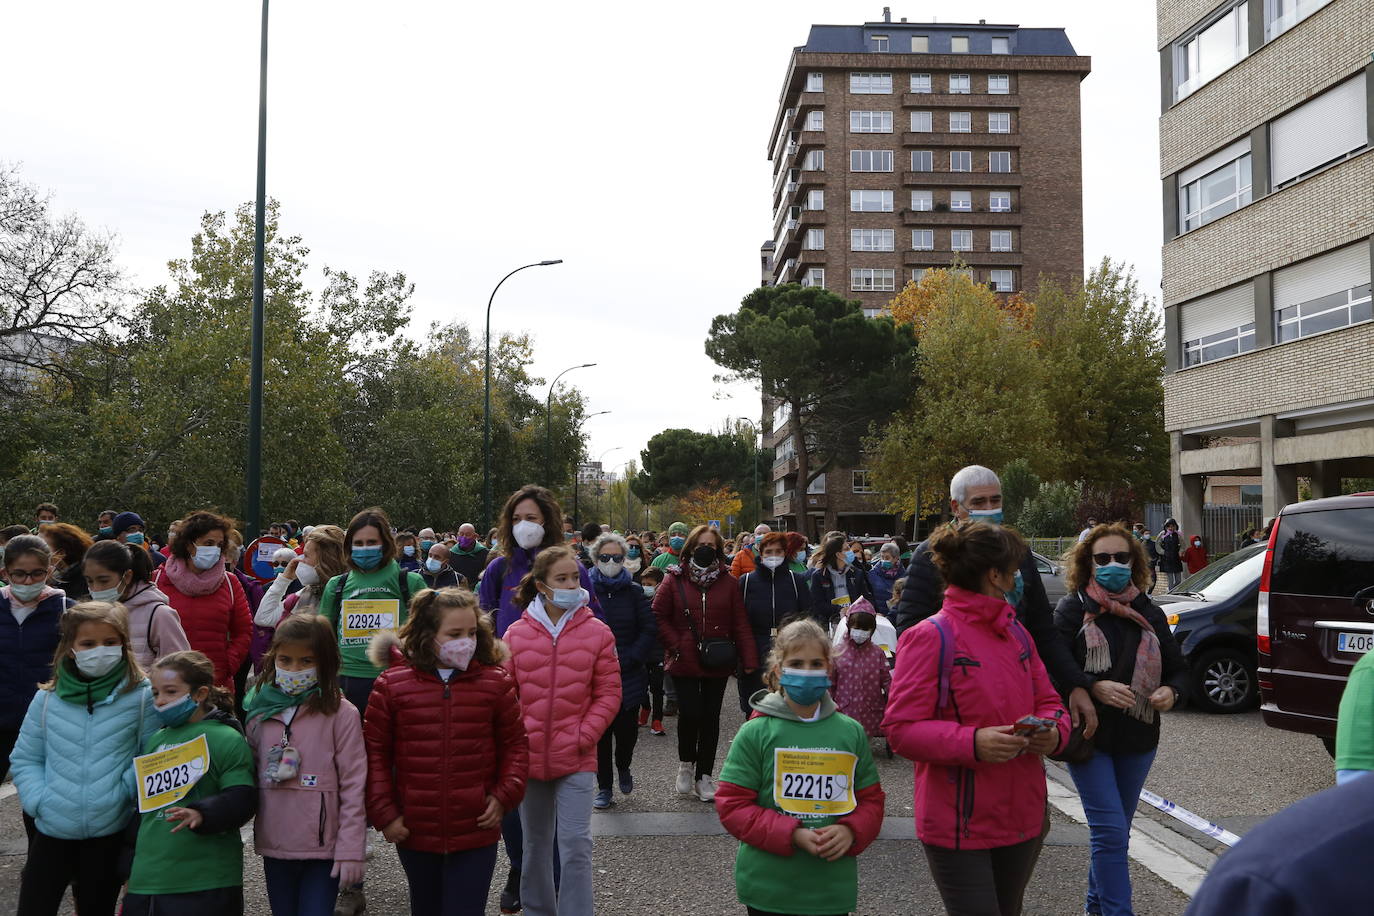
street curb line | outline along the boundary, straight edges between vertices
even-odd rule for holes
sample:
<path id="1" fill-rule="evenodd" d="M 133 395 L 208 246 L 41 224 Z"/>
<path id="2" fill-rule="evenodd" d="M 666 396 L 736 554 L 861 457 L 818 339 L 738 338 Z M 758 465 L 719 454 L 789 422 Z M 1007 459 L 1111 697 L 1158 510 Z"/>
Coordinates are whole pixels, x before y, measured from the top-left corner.
<path id="1" fill-rule="evenodd" d="M 14 796 L 17 794 L 17 789 L 13 783 L 9 782 L 0 787 L 0 801 Z"/>

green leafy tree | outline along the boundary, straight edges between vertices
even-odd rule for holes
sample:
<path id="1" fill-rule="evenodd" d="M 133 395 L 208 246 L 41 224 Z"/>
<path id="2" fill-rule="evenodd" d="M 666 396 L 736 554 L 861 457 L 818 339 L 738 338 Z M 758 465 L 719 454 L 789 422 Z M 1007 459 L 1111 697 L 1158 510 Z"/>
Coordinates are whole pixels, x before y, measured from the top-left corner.
<path id="1" fill-rule="evenodd" d="M 1017 526 L 1026 536 L 1046 538 L 1072 536 L 1079 528 L 1077 516 L 1082 494 L 1081 488 L 1074 484 L 1062 482 L 1041 483 L 1036 494 L 1026 501 Z"/>
<path id="2" fill-rule="evenodd" d="M 687 429 L 666 429 L 654 435 L 641 452 L 643 467 L 635 477 L 632 485 L 637 496 L 650 502 L 683 496 L 692 489 L 714 483 L 740 488 L 747 480 L 751 493 L 756 462 L 760 462 L 760 450 L 756 448 L 749 434 L 734 430 L 717 433 L 702 433 Z"/>
<path id="3" fill-rule="evenodd" d="M 1002 503 L 1006 524 L 1018 527 L 1021 514 L 1028 500 L 1038 492 L 1041 481 L 1032 471 L 1029 462 L 1024 458 L 1017 458 L 1001 469 L 999 475 L 1002 486 Z"/>

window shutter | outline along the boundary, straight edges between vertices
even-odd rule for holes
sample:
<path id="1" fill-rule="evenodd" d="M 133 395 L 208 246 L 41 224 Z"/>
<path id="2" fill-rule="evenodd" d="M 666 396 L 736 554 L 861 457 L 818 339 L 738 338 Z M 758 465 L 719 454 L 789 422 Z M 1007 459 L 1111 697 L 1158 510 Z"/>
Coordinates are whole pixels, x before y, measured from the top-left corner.
<path id="1" fill-rule="evenodd" d="M 1368 242 L 1361 242 L 1282 269 L 1275 273 L 1273 281 L 1274 305 L 1275 311 L 1365 284 L 1370 282 L 1370 251 Z"/>
<path id="2" fill-rule="evenodd" d="M 1367 144 L 1366 77 L 1362 72 L 1355 77 L 1323 93 L 1277 119 L 1271 124 L 1271 175 L 1276 186 Z"/>
<path id="3" fill-rule="evenodd" d="M 1183 303 L 1180 307 L 1180 339 L 1186 342 L 1255 322 L 1253 282 L 1247 282 L 1198 299 Z"/>
<path id="4" fill-rule="evenodd" d="M 1249 135 L 1198 162 L 1178 174 L 1178 186 L 1182 188 L 1187 185 L 1244 155 L 1251 151 Z"/>

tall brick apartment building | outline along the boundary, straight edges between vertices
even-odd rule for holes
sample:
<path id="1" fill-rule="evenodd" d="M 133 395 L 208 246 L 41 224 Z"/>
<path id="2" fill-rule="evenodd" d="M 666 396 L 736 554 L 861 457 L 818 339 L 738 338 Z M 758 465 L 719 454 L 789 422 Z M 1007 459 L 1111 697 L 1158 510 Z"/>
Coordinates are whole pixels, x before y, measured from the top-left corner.
<path id="1" fill-rule="evenodd" d="M 1370 287 L 1374 224 L 1374 97 L 1369 93 L 1374 16 L 1367 0 L 1215 0 L 1161 0 L 1157 10 L 1163 111 L 1160 122 L 1164 225 L 1163 272 L 1167 349 L 1164 421 L 1172 439 L 1172 506 L 1185 531 L 1199 531 L 1205 481 L 1249 475 L 1259 480 L 1266 517 L 1298 498 L 1298 477 L 1310 478 L 1313 497 L 1339 493 L 1343 478 L 1374 476 L 1374 327 Z"/>
<path id="2" fill-rule="evenodd" d="M 1040 275 L 1081 276 L 1083 265 L 1079 82 L 1091 71 L 1089 58 L 1077 55 L 1063 29 L 1022 28 L 1015 25 L 909 23 L 903 20 L 849 26 L 813 25 L 806 44 L 793 50 L 784 81 L 767 153 L 773 164 L 774 236 L 760 250 L 764 283 L 820 286 L 862 303 L 868 315 L 878 315 L 908 280 L 918 280 L 926 269 L 964 262 L 975 280 L 1002 292 L 1035 291 Z M 897 533 L 898 519 L 879 511 L 865 469 L 833 469 L 799 498 L 795 450 L 775 405 L 764 404 L 766 443 L 775 448 L 774 513 L 785 526 L 815 535 L 826 517 L 848 532 Z"/>

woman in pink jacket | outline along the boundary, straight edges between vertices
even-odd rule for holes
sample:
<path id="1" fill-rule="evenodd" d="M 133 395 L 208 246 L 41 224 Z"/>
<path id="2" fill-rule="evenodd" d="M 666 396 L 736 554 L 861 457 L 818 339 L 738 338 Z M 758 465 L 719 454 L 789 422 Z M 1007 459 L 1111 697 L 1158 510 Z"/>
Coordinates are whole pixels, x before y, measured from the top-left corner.
<path id="1" fill-rule="evenodd" d="M 588 607 L 590 596 L 580 584 L 581 567 L 571 549 L 556 545 L 540 551 L 514 596 L 524 614 L 508 628 L 504 637 L 512 655 L 509 666 L 517 682 L 529 744 L 529 781 L 520 811 L 525 843 L 520 896 L 527 916 L 593 916 L 591 819 L 599 740 L 621 708 L 620 670 L 612 631 Z M 553 872 L 553 845 L 556 839 L 561 865 L 560 884 L 555 892 Z"/>
<path id="2" fill-rule="evenodd" d="M 942 611 L 902 634 L 883 728 L 894 751 L 914 761 L 916 830 L 948 912 L 976 916 L 1014 916 L 1021 912 L 1022 899 L 1048 830 L 1046 783 L 1040 755 L 1054 753 L 1068 739 L 1069 719 L 1030 638 L 1008 600 L 1026 544 L 1013 530 L 982 522 L 961 522 L 938 531 L 929 542 L 933 560 L 947 584 Z"/>

